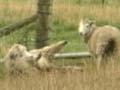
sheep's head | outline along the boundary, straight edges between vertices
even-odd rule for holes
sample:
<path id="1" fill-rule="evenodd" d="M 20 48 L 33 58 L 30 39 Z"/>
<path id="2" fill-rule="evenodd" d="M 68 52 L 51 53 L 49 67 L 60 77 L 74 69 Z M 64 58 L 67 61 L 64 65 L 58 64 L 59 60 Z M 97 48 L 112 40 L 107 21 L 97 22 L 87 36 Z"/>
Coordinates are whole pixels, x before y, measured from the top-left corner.
<path id="1" fill-rule="evenodd" d="M 31 54 L 28 52 L 27 51 L 26 47 L 22 45 L 18 44 L 16 44 L 12 46 L 7 55 L 7 59 L 8 58 L 11 60 L 28 60 L 32 59 L 32 54 Z"/>
<path id="2" fill-rule="evenodd" d="M 90 35 L 90 34 L 94 29 L 95 25 L 94 21 L 90 20 L 81 20 L 79 24 L 79 34 L 84 37 L 85 37 L 89 35 Z"/>

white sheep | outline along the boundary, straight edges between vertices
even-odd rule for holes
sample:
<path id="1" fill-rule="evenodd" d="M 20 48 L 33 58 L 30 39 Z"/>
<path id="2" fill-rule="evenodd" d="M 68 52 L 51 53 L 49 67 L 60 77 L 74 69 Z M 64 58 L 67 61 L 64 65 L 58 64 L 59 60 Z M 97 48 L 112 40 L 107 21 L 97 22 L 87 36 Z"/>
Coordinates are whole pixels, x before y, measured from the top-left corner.
<path id="1" fill-rule="evenodd" d="M 119 54 L 120 48 L 119 49 L 120 45 L 120 32 L 118 28 L 108 25 L 102 26 L 100 27 L 96 26 L 95 22 L 90 20 L 81 20 L 80 24 L 79 25 L 79 33 L 82 37 L 83 36 L 85 42 L 87 43 L 89 50 L 93 55 L 93 56 L 97 58 L 97 69 L 99 69 L 101 64 L 101 63 L 105 61 L 104 59 L 107 58 L 112 55 L 119 55 L 120 53 Z"/>
<path id="2" fill-rule="evenodd" d="M 17 73 L 17 75 L 25 73 L 25 74 L 29 74 L 29 73 L 31 69 L 32 68 L 33 68 L 32 70 L 40 69 L 41 70 L 47 69 L 47 70 L 51 68 L 52 67 L 54 67 L 53 62 L 52 64 L 51 59 L 55 53 L 59 52 L 67 42 L 65 41 L 60 41 L 60 42 L 50 45 L 44 47 L 40 49 L 35 49 L 28 51 L 27 50 L 25 46 L 18 44 L 13 45 L 8 52 L 4 59 L 4 63 L 8 73 L 14 75 L 16 75 Z"/>
<path id="3" fill-rule="evenodd" d="M 56 43 L 51 45 L 46 46 L 40 49 L 37 49 L 29 51 L 32 55 L 33 53 L 35 60 L 36 58 L 35 63 L 35 65 L 38 69 L 43 70 L 48 70 L 54 67 L 55 66 L 52 62 L 53 57 L 55 53 L 59 52 L 64 46 L 67 42 L 65 41 L 60 41 Z"/>
<path id="4" fill-rule="evenodd" d="M 33 55 L 27 51 L 26 47 L 22 45 L 18 44 L 16 44 L 12 46 L 8 52 L 4 59 L 4 63 L 7 71 L 8 72 L 11 74 L 15 74 L 24 73 L 30 68 L 30 64 L 28 62 L 33 60 Z"/>

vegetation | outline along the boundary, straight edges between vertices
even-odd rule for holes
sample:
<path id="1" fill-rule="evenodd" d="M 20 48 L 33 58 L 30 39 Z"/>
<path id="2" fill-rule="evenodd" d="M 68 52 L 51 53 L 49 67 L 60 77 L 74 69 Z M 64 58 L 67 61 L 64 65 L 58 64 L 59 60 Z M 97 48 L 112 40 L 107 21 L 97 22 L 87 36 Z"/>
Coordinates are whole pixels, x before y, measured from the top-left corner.
<path id="1" fill-rule="evenodd" d="M 78 33 L 78 25 L 81 18 L 88 18 L 95 19 L 97 23 L 97 25 L 101 25 L 108 24 L 113 25 L 119 28 L 120 28 L 120 11 L 119 0 L 104 0 L 105 2 L 106 3 L 102 4 L 101 0 L 54 0 L 52 10 L 53 15 L 52 13 L 50 20 L 50 25 L 51 29 L 49 35 L 49 43 L 58 42 L 56 41 L 62 40 L 64 39 L 68 41 L 68 43 L 62 52 L 75 52 L 86 51 L 87 47 Z M 109 65 L 107 69 L 106 70 L 102 70 L 99 72 L 93 69 L 96 69 L 89 63 L 93 60 L 87 60 L 87 68 L 85 65 L 83 71 L 77 72 L 69 72 L 71 71 L 65 72 L 52 72 L 40 73 L 36 75 L 38 76 L 33 76 L 29 78 L 18 78 L 14 80 L 8 79 L 8 77 L 5 81 L 1 80 L 0 82 L 0 86 L 1 84 L 0 90 L 32 90 L 64 90 L 119 90 L 120 70 L 120 66 L 110 67 L 113 65 Z M 27 17 L 32 15 L 37 12 L 36 11 L 36 4 L 35 0 L 0 0 L 0 27 L 2 27 L 9 24 Z M 21 28 L 21 31 L 17 31 L 8 36 L 0 38 L 0 57 L 3 57 L 10 47 L 12 45 L 15 43 L 21 43 L 29 47 L 29 49 L 34 48 L 36 23 L 32 23 L 32 24 L 23 28 Z M 86 62 L 77 61 L 77 60 L 73 61 L 72 58 L 69 62 L 69 64 L 75 65 L 78 64 L 83 68 L 83 64 L 84 62 L 86 66 Z M 0 73 L 1 71 L 0 77 L 3 78 L 3 66 L 0 65 Z M 58 64 L 62 63 L 63 65 L 67 62 L 67 66 L 69 61 L 66 61 L 62 60 L 57 62 Z"/>
<path id="2" fill-rule="evenodd" d="M 32 72 L 31 76 L 17 77 L 18 78 L 12 77 L 14 78 L 8 78 L 3 81 L 2 79 L 0 83 L 1 87 L 0 88 L 2 90 L 119 90 L 120 86 L 120 72 L 119 67 L 112 69 L 111 68 L 104 71 L 96 72 L 96 71 L 92 69 L 88 69 L 83 71 L 63 71 L 49 72 L 35 73 L 33 74 Z"/>
<path id="3" fill-rule="evenodd" d="M 59 40 L 65 39 L 69 42 L 67 46 L 65 47 L 64 51 L 67 52 L 72 52 L 83 51 L 87 50 L 86 47 L 81 38 L 78 34 L 77 30 L 78 26 L 78 24 L 81 18 L 88 18 L 95 19 L 98 25 L 110 24 L 116 26 L 120 28 L 120 19 L 119 17 L 120 13 L 119 11 L 120 7 L 116 4 L 117 0 L 108 0 L 104 0 L 106 1 L 113 2 L 111 5 L 107 4 L 103 6 L 100 4 L 93 3 L 93 1 L 95 1 L 96 3 L 97 0 L 54 0 L 53 5 L 52 11 L 53 13 L 50 20 L 51 28 L 49 36 L 49 42 L 55 42 Z M 0 5 L 1 9 L 0 7 L 1 14 L 0 12 L 0 26 L 2 27 L 11 23 L 22 19 L 35 13 L 36 11 L 36 2 L 33 0 L 22 1 L 18 2 L 17 0 L 10 0 L 12 1 L 5 0 L 1 0 Z M 30 48 L 34 48 L 34 44 L 35 38 L 34 39 L 35 33 L 35 23 L 32 24 L 21 29 L 21 32 L 16 32 L 10 35 L 11 36 L 3 37 L 0 41 L 2 42 L 1 46 L 3 48 L 2 46 L 5 46 L 5 49 L 10 47 L 13 43 L 18 43 L 18 42 L 22 43 L 26 45 Z M 4 54 L 4 52 L 5 51 L 1 50 L 1 53 Z M 82 3 L 74 3 L 80 1 L 82 1 L 80 2 Z M 28 31 L 25 31 L 29 29 L 29 33 Z M 83 3 L 81 2 L 85 2 L 86 3 Z M 28 36 L 25 35 L 28 34 Z M 93 4 L 88 4 L 91 3 Z"/>

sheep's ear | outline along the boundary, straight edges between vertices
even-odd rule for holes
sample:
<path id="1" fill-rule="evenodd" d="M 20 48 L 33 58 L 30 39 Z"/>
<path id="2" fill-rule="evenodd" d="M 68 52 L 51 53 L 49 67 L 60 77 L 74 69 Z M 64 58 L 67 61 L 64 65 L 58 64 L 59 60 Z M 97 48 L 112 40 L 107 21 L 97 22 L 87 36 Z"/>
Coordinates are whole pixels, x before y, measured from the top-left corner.
<path id="1" fill-rule="evenodd" d="M 90 25 L 90 26 L 96 23 L 95 20 L 92 20 L 87 18 L 83 21 L 85 21 L 85 23 Z"/>
<path id="2" fill-rule="evenodd" d="M 9 54 L 9 58 L 12 60 L 14 60 L 17 56 L 17 54 L 12 52 Z"/>
<path id="3" fill-rule="evenodd" d="M 20 49 L 19 45 L 15 45 L 14 48 L 15 50 L 19 50 Z"/>
<path id="4" fill-rule="evenodd" d="M 92 20 L 90 21 L 89 22 L 90 26 L 95 25 L 96 21 Z"/>

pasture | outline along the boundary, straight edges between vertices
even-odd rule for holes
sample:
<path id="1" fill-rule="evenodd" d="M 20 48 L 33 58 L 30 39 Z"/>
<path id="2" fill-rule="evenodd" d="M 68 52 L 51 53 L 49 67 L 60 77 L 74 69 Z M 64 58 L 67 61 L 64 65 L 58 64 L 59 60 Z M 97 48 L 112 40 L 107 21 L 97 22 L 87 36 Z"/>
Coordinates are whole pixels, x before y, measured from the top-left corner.
<path id="1" fill-rule="evenodd" d="M 31 76 L 25 76 L 14 78 L 12 78 L 4 76 L 4 66 L 0 64 L 0 78 L 1 76 L 0 85 L 0 90 L 119 90 L 120 86 L 120 63 L 116 64 L 115 67 L 112 67 L 112 64 L 109 64 L 107 68 L 104 70 L 96 71 L 95 66 L 94 68 L 93 60 L 91 59 L 87 59 L 85 63 L 83 58 L 83 60 L 75 60 L 71 59 L 69 60 L 65 60 L 61 59 L 63 60 L 53 61 L 58 65 L 77 65 L 81 67 L 83 69 L 80 71 L 60 71 L 44 72 L 40 73 L 36 72 L 37 73 L 31 73 Z M 52 14 L 50 18 L 50 25 L 51 29 L 49 32 L 49 38 L 48 42 L 51 43 L 56 42 L 63 39 L 68 41 L 68 43 L 61 52 L 75 52 L 86 51 L 87 47 L 78 33 L 78 24 L 81 18 L 88 18 L 95 19 L 97 23 L 97 25 L 103 25 L 108 24 L 113 25 L 119 28 L 120 30 L 120 1 L 118 0 L 107 0 L 110 2 L 107 2 L 104 6 L 98 2 L 100 1 L 98 0 L 92 0 L 96 2 L 94 3 L 90 3 L 90 0 L 54 0 L 53 3 L 52 10 Z M 36 1 L 34 0 L 0 0 L 0 27 L 4 26 L 32 15 L 36 12 Z M 30 49 L 35 48 L 35 35 L 36 23 L 33 23 L 23 28 L 22 27 L 20 31 L 17 31 L 7 36 L 0 38 L 0 57 L 2 58 L 10 47 L 15 43 L 21 43 L 25 45 Z"/>

